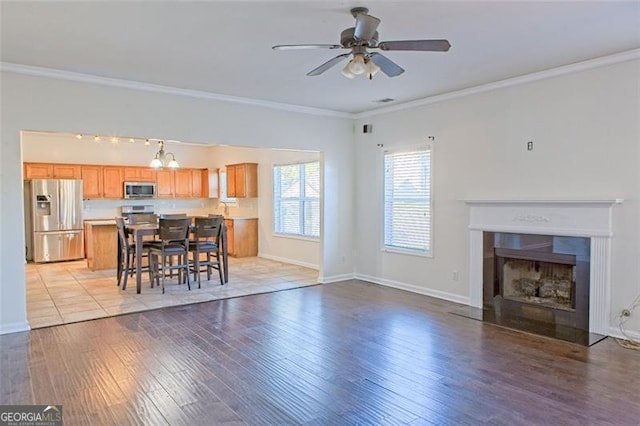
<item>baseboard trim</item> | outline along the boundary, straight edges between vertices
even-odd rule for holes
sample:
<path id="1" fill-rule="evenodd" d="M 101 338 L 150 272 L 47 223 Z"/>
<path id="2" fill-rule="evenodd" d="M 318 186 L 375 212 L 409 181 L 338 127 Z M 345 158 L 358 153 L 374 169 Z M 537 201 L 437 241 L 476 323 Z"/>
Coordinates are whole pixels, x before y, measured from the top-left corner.
<path id="1" fill-rule="evenodd" d="M 469 297 L 461 296 L 456 294 L 430 289 L 415 285 L 391 280 L 360 274 L 355 274 L 354 278 L 385 286 L 399 289 L 428 296 L 453 302 L 465 305 L 469 305 L 470 301 Z"/>
<path id="2" fill-rule="evenodd" d="M 308 268 L 316 270 L 319 270 L 319 265 L 314 264 L 286 258 L 267 254 L 263 253 L 258 253 L 258 257 L 264 258 L 270 260 L 291 264 Z"/>
<path id="3" fill-rule="evenodd" d="M 22 322 L 17 322 L 6 324 L 0 325 L 0 335 L 8 334 L 27 331 L 31 329 L 28 321 L 20 321 Z"/>
<path id="4" fill-rule="evenodd" d="M 343 274 L 331 276 L 323 277 L 322 276 L 318 278 L 318 282 L 323 284 L 327 284 L 342 281 L 354 279 L 354 274 L 352 273 L 348 273 L 350 274 Z"/>
<path id="5" fill-rule="evenodd" d="M 608 336 L 621 339 L 627 339 L 621 332 L 619 328 L 616 326 L 610 326 L 608 332 Z M 626 330 L 625 333 L 631 338 L 636 341 L 640 341 L 640 332 L 636 331 L 634 331 Z"/>

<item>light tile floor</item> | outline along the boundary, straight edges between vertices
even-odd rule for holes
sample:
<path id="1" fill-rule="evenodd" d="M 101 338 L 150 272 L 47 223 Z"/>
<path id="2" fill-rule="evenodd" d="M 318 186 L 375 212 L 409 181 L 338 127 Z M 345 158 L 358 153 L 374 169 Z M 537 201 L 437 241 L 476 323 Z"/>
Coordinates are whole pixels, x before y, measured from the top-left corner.
<path id="1" fill-rule="evenodd" d="M 85 261 L 78 261 L 44 264 L 28 264 L 25 268 L 27 293 L 27 317 L 32 329 L 160 308 L 302 287 L 317 284 L 318 271 L 303 267 L 255 257 L 249 258 L 229 258 L 229 282 L 221 287 L 216 270 L 212 275 L 212 280 L 206 281 L 206 272 L 201 275 L 201 288 L 197 289 L 197 282 L 188 290 L 186 284 L 180 286 L 175 279 L 166 279 L 164 295 L 159 287 L 150 288 L 148 277 L 144 274 L 141 294 L 136 293 L 135 278 L 129 278 L 126 291 L 116 286 L 116 271 L 112 270 L 91 272 L 87 267 Z"/>

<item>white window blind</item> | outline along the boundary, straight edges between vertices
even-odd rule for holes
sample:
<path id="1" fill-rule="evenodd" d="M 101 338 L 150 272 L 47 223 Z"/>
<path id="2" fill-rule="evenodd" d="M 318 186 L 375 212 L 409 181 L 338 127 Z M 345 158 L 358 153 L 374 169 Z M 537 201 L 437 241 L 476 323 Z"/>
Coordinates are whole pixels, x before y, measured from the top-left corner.
<path id="1" fill-rule="evenodd" d="M 393 250 L 407 251 L 431 255 L 432 230 L 431 177 L 431 168 L 432 156 L 430 147 L 404 151 L 388 151 L 384 153 L 384 209 L 383 238 L 385 248 Z"/>
<path id="2" fill-rule="evenodd" d="M 274 233 L 279 234 L 292 235 L 317 238 L 320 232 L 320 162 L 315 162 L 274 166 Z"/>

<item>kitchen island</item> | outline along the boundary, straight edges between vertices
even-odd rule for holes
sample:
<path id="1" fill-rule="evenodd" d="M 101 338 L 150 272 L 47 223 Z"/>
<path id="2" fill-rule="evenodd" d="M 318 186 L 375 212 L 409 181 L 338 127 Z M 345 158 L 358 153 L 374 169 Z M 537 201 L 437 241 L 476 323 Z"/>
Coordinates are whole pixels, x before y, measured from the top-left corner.
<path id="1" fill-rule="evenodd" d="M 111 219 L 104 219 L 100 220 L 84 220 L 84 226 L 85 234 L 87 267 L 92 271 L 110 269 L 116 269 L 117 265 L 118 252 L 117 231 L 115 220 Z"/>

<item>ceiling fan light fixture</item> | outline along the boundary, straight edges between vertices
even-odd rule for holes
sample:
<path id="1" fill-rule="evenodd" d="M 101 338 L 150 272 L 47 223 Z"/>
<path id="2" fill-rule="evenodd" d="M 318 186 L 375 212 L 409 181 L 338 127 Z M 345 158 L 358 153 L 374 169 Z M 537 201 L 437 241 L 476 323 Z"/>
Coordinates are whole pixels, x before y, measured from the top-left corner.
<path id="1" fill-rule="evenodd" d="M 356 54 L 352 60 L 348 63 L 349 70 L 352 74 L 356 75 L 360 75 L 364 73 L 365 73 L 366 69 L 364 55 L 360 54 Z"/>
<path id="2" fill-rule="evenodd" d="M 350 79 L 353 79 L 357 76 L 351 72 L 349 68 L 350 68 L 351 61 L 341 70 L 342 75 Z"/>
<path id="3" fill-rule="evenodd" d="M 365 63 L 366 71 L 367 75 L 370 80 L 379 72 L 381 68 L 371 60 L 370 59 Z"/>

